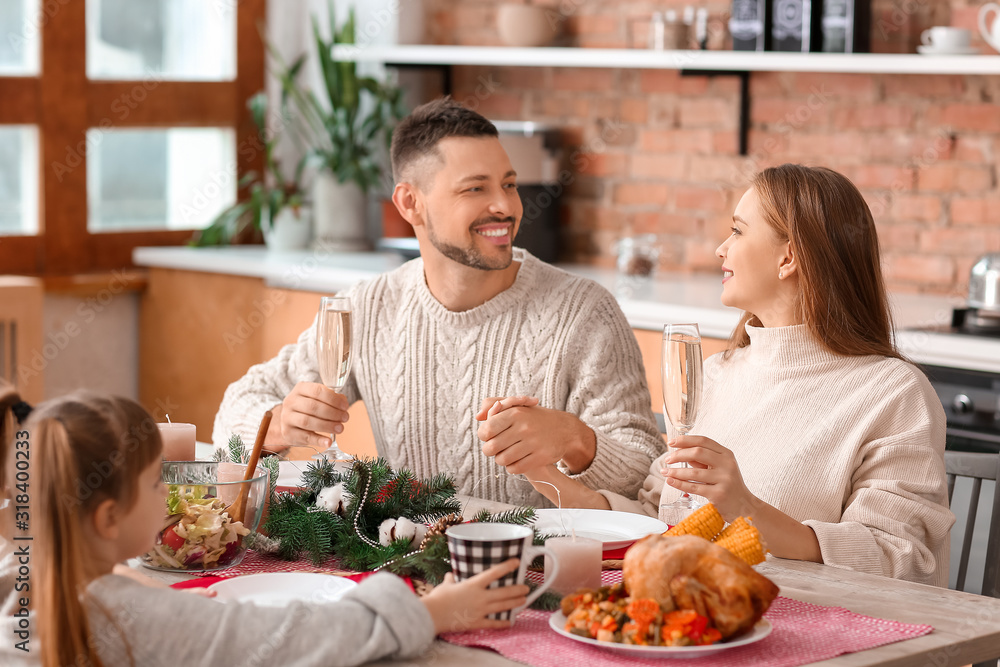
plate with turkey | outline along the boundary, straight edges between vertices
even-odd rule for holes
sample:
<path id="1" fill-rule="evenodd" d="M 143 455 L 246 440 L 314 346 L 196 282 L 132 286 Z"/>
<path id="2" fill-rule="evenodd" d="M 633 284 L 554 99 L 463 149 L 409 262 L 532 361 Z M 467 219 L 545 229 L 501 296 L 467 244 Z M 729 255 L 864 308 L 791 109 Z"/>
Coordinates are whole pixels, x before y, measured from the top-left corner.
<path id="1" fill-rule="evenodd" d="M 775 584 L 728 550 L 701 537 L 689 535 L 677 536 L 651 535 L 636 542 L 624 556 L 621 583 L 596 589 L 582 589 L 564 597 L 559 608 L 549 619 L 551 629 L 570 640 L 635 657 L 656 658 L 695 658 L 758 642 L 770 635 L 772 625 L 763 616 L 780 591 Z"/>
<path id="2" fill-rule="evenodd" d="M 559 634 L 574 641 L 638 658 L 697 658 L 711 655 L 734 648 L 758 642 L 768 636 L 772 630 L 772 624 L 766 619 L 762 619 L 755 624 L 751 632 L 731 641 L 698 646 L 650 646 L 634 645 L 598 640 L 574 634 L 564 629 L 567 621 L 566 616 L 560 612 L 555 612 L 549 619 L 550 628 Z"/>
<path id="3" fill-rule="evenodd" d="M 667 525 L 657 519 L 644 515 L 607 510 L 581 509 L 549 509 L 536 509 L 535 529 L 542 535 L 553 536 L 571 535 L 599 540 L 603 543 L 603 550 L 607 552 L 627 548 L 637 540 L 652 534 L 660 534 L 669 529 Z"/>

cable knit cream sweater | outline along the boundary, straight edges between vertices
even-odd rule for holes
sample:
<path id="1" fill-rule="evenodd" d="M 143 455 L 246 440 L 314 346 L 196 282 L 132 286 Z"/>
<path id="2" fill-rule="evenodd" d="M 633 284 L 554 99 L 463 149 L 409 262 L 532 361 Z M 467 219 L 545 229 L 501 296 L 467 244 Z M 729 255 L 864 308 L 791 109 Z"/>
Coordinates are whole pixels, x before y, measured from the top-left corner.
<path id="1" fill-rule="evenodd" d="M 475 416 L 486 397 L 520 395 L 537 396 L 542 406 L 574 413 L 597 433 L 597 452 L 593 463 L 576 477 L 592 488 L 604 488 L 635 498 L 652 460 L 664 450 L 650 406 L 641 357 L 633 333 L 612 295 L 595 283 L 551 266 L 518 249 L 514 258 L 521 263 L 514 285 L 484 304 L 464 312 L 450 312 L 433 297 L 426 285 L 420 258 L 351 290 L 355 339 L 353 366 L 345 393 L 350 401 L 364 400 L 371 419 L 378 452 L 395 468 L 406 467 L 420 477 L 441 473 L 453 475 L 459 492 L 506 503 L 549 505 L 524 478 L 510 476 L 482 453 Z M 298 381 L 318 382 L 314 324 L 292 345 L 285 346 L 276 358 L 251 368 L 246 375 L 228 388 L 216 418 L 213 441 L 224 444 L 233 432 L 252 440 L 262 414 L 283 399 Z"/>
<path id="2" fill-rule="evenodd" d="M 949 511 L 943 457 L 946 419 L 939 400 L 923 373 L 907 362 L 878 356 L 844 357 L 828 352 L 801 326 L 764 329 L 748 326 L 752 344 L 735 352 L 728 361 L 719 353 L 706 362 L 703 404 L 692 434 L 709 437 L 733 451 L 749 492 L 814 529 L 826 564 L 880 575 L 945 586 L 948 578 L 949 532 L 955 516 Z M 660 460 L 653 462 L 638 501 L 605 492 L 614 509 L 642 512 L 655 516 L 659 502 L 672 500 L 679 491 L 663 484 Z"/>

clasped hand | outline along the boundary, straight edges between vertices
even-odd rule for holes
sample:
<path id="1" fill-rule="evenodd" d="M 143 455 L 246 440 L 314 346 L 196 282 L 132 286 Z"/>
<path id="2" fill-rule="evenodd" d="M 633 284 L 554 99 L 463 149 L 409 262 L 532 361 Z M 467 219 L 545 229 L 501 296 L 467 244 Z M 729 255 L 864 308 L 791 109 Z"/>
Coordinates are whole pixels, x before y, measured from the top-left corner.
<path id="1" fill-rule="evenodd" d="M 478 430 L 478 437 L 483 441 L 482 450 L 485 455 L 492 457 L 511 474 L 521 474 L 562 460 L 574 473 L 586 468 L 592 460 L 596 441 L 592 431 L 575 416 L 568 413 L 539 406 L 537 397 L 486 398 L 475 418 L 482 423 Z M 589 456 L 585 452 L 588 433 L 591 444 Z"/>
<path id="2" fill-rule="evenodd" d="M 757 499 L 746 487 L 734 455 L 730 450 L 710 438 L 699 436 L 679 436 L 667 443 L 670 449 L 663 461 L 665 465 L 687 462 L 693 468 L 675 468 L 665 467 L 661 470 L 666 484 L 683 492 L 704 497 L 715 505 L 725 520 L 730 521 L 739 516 L 753 515 Z"/>

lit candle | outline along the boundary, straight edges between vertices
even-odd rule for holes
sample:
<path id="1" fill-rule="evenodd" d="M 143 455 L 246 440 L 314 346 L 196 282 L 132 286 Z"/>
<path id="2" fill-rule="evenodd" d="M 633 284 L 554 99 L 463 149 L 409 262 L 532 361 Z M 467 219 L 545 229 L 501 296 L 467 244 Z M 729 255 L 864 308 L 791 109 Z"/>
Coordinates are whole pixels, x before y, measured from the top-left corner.
<path id="1" fill-rule="evenodd" d="M 601 584 L 602 542 L 598 540 L 579 537 L 562 536 L 546 539 L 545 546 L 553 552 L 559 560 L 559 571 L 551 589 L 565 595 L 570 594 L 581 588 L 597 589 Z M 550 558 L 546 555 L 545 562 L 546 581 L 548 580 L 551 567 Z"/>
<path id="2" fill-rule="evenodd" d="M 195 461 L 196 428 L 194 424 L 178 423 L 159 423 L 158 426 L 163 443 L 163 459 L 170 461 Z"/>

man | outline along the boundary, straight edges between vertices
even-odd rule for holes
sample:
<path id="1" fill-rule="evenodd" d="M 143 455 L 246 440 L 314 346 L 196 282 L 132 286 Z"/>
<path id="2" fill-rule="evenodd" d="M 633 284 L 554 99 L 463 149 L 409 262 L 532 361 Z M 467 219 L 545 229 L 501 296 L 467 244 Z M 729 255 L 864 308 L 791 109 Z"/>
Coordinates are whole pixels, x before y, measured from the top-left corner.
<path id="1" fill-rule="evenodd" d="M 512 245 L 523 213 L 515 173 L 490 121 L 446 98 L 420 106 L 394 132 L 391 153 L 395 188 L 392 201 L 415 230 L 422 257 L 348 291 L 352 305 L 354 356 L 350 378 L 342 396 L 318 382 L 314 325 L 272 360 L 256 366 L 227 390 L 215 424 L 214 441 L 224 443 L 233 432 L 252 438 L 262 413 L 275 406 L 266 444 L 328 446 L 327 433 L 341 433 L 349 404 L 362 399 L 370 416 L 378 451 L 395 468 L 408 468 L 420 478 L 443 472 L 454 477 L 459 492 L 513 504 L 549 504 L 519 473 L 554 464 L 590 487 L 635 496 L 652 461 L 664 448 L 653 418 L 638 345 L 614 298 L 600 286 L 550 266 Z"/>

